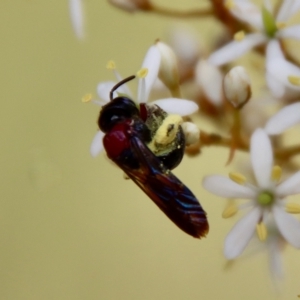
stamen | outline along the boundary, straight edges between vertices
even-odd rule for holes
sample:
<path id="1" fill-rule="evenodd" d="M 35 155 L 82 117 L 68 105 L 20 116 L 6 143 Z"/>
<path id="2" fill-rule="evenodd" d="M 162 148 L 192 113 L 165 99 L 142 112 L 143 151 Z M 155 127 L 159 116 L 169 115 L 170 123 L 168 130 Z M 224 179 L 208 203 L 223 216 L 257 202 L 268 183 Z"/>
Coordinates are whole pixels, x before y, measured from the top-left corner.
<path id="1" fill-rule="evenodd" d="M 116 65 L 114 61 L 112 60 L 111 60 L 107 62 L 106 67 L 107 69 L 111 70 L 115 70 L 116 69 Z"/>
<path id="2" fill-rule="evenodd" d="M 137 73 L 137 77 L 139 77 L 140 82 L 139 80 L 138 95 L 138 101 L 139 103 L 143 103 L 147 101 L 146 96 L 146 84 L 145 77 L 146 77 L 148 73 L 148 69 L 146 68 L 141 68 Z"/>
<path id="3" fill-rule="evenodd" d="M 148 69 L 147 68 L 144 68 L 140 69 L 137 73 L 137 77 L 141 78 L 145 78 L 146 77 L 148 73 Z"/>
<path id="4" fill-rule="evenodd" d="M 277 22 L 276 25 L 277 29 L 282 29 L 286 28 L 287 24 L 284 22 Z"/>
<path id="5" fill-rule="evenodd" d="M 298 86 L 300 86 L 300 78 L 299 76 L 295 76 L 291 75 L 292 76 L 288 76 L 288 81 L 292 84 Z"/>
<path id="6" fill-rule="evenodd" d="M 235 41 L 242 41 L 245 37 L 245 32 L 243 31 L 239 31 L 233 35 L 235 36 L 233 37 Z"/>
<path id="7" fill-rule="evenodd" d="M 229 218 L 233 216 L 238 212 L 238 208 L 235 202 L 231 201 L 228 205 L 224 210 L 222 214 L 222 217 L 226 219 L 227 218 Z"/>
<path id="8" fill-rule="evenodd" d="M 233 0 L 229 0 L 225 1 L 225 4 L 224 4 L 227 9 L 229 10 L 234 8 L 235 6 L 235 4 Z"/>
<path id="9" fill-rule="evenodd" d="M 272 174 L 271 175 L 272 181 L 278 182 L 281 179 L 282 171 L 281 167 L 277 166 L 274 166 L 272 170 Z"/>
<path id="10" fill-rule="evenodd" d="M 267 229 L 263 222 L 261 222 L 256 225 L 256 230 L 258 237 L 260 241 L 265 241 L 267 237 Z"/>
<path id="11" fill-rule="evenodd" d="M 295 203 L 288 203 L 287 205 L 286 203 L 285 210 L 288 213 L 295 214 L 299 214 L 300 212 L 300 205 Z"/>
<path id="12" fill-rule="evenodd" d="M 230 172 L 229 174 L 229 178 L 233 181 L 239 184 L 240 185 L 244 185 L 246 183 L 246 179 L 242 174 L 234 172 Z"/>
<path id="13" fill-rule="evenodd" d="M 87 94 L 86 95 L 81 98 L 83 99 L 81 99 L 83 103 L 87 103 L 91 101 L 92 99 L 93 98 L 91 93 Z"/>

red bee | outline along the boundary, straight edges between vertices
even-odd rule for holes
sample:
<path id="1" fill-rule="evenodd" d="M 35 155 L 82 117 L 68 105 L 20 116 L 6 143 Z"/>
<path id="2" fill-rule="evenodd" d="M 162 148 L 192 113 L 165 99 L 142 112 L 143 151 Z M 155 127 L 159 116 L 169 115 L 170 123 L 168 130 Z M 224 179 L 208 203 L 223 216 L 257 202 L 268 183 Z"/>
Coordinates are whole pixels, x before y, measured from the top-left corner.
<path id="1" fill-rule="evenodd" d="M 196 238 L 201 238 L 207 234 L 209 227 L 205 212 L 192 192 L 175 176 L 169 171 L 180 163 L 184 153 L 185 141 L 181 126 L 179 125 L 175 134 L 175 139 L 171 144 L 170 148 L 157 150 L 157 153 L 153 153 L 148 147 L 161 124 L 167 116 L 167 113 L 155 105 L 140 104 L 140 110 L 132 100 L 124 96 L 113 98 L 113 92 L 124 83 L 136 77 L 131 76 L 123 80 L 113 87 L 110 93 L 110 102 L 102 107 L 98 121 L 99 129 L 106 133 L 103 139 L 103 144 L 109 158 L 121 168 L 155 203 L 168 217 L 172 221 L 181 229 L 188 234 Z M 167 132 L 173 129 L 172 124 L 169 124 Z M 151 118 L 154 114 L 155 118 Z"/>

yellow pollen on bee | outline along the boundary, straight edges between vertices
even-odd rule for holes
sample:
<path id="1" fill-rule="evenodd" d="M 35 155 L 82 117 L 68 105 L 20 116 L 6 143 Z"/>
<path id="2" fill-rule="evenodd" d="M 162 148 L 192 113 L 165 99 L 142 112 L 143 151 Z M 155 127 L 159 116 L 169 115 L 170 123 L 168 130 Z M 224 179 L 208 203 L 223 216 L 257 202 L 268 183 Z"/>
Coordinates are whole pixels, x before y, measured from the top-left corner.
<path id="1" fill-rule="evenodd" d="M 138 78 L 145 78 L 146 77 L 148 73 L 148 69 L 147 68 L 143 68 L 139 70 L 136 75 L 137 75 Z"/>
<path id="2" fill-rule="evenodd" d="M 262 222 L 261 222 L 256 225 L 256 230 L 258 237 L 260 241 L 265 241 L 267 237 L 267 229 L 264 223 Z"/>
<path id="3" fill-rule="evenodd" d="M 91 101 L 92 99 L 93 98 L 91 93 L 90 93 L 86 94 L 86 95 L 82 97 L 81 101 L 84 103 L 87 103 Z"/>
<path id="4" fill-rule="evenodd" d="M 238 31 L 238 32 L 234 34 L 234 40 L 237 41 L 242 41 L 245 37 L 245 32 L 241 30 L 242 31 Z"/>
<path id="5" fill-rule="evenodd" d="M 225 1 L 225 6 L 227 9 L 231 9 L 235 7 L 235 4 L 233 0 L 229 0 Z"/>
<path id="6" fill-rule="evenodd" d="M 245 184 L 246 180 L 245 176 L 242 175 L 242 174 L 235 172 L 230 172 L 229 174 L 229 178 L 233 181 L 239 184 L 240 185 L 241 185 Z"/>
<path id="7" fill-rule="evenodd" d="M 106 67 L 108 70 L 112 70 L 116 69 L 116 65 L 114 61 L 112 60 L 111 60 L 107 62 Z"/>
<path id="8" fill-rule="evenodd" d="M 272 174 L 271 175 L 272 181 L 278 182 L 281 179 L 282 171 L 281 167 L 277 166 L 274 166 L 272 170 Z"/>
<path id="9" fill-rule="evenodd" d="M 295 203 L 288 203 L 287 205 L 286 203 L 285 210 L 288 213 L 295 214 L 299 214 L 300 212 L 300 205 Z"/>
<path id="10" fill-rule="evenodd" d="M 162 145 L 167 145 L 174 141 L 175 138 L 178 131 L 179 126 L 181 125 L 183 121 L 181 116 L 177 115 L 168 115 L 164 120 L 163 122 L 156 132 L 155 136 L 153 138 L 153 143 L 159 144 Z"/>
<path id="11" fill-rule="evenodd" d="M 277 29 L 282 29 L 286 28 L 287 24 L 284 22 L 277 22 L 276 25 Z"/>
<path id="12" fill-rule="evenodd" d="M 299 76 L 295 76 L 292 75 L 288 76 L 288 81 L 293 85 L 300 86 L 300 78 Z"/>
<path id="13" fill-rule="evenodd" d="M 222 214 L 222 217 L 226 219 L 231 217 L 235 215 L 238 211 L 238 208 L 235 202 L 231 201 L 224 210 Z"/>

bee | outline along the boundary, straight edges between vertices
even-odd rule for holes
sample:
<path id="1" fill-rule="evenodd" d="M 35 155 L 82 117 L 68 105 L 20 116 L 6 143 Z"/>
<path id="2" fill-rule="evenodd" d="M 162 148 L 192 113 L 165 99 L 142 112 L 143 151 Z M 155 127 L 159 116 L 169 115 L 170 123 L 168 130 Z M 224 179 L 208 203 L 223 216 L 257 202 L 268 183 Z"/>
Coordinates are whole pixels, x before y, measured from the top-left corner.
<path id="1" fill-rule="evenodd" d="M 146 193 L 149 197 L 165 214 L 173 223 L 186 233 L 196 238 L 204 237 L 208 232 L 209 227 L 205 212 L 195 196 L 188 187 L 187 187 L 170 171 L 180 164 L 184 154 L 185 142 L 185 138 L 180 124 L 182 121 L 181 116 L 169 115 L 157 105 L 141 103 L 139 108 L 131 99 L 124 96 L 120 96 L 113 98 L 113 93 L 123 84 L 135 78 L 135 76 L 131 76 L 117 83 L 110 92 L 110 102 L 102 107 L 98 121 L 99 128 L 105 133 L 103 140 L 103 144 L 108 157 L 119 167 L 123 170 L 130 179 Z"/>

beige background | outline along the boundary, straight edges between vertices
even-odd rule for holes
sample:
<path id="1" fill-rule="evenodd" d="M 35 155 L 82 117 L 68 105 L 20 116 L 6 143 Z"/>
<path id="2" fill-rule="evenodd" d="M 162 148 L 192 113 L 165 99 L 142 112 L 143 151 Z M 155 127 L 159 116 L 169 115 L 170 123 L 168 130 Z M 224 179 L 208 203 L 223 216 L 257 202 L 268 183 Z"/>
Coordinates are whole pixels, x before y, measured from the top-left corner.
<path id="1" fill-rule="evenodd" d="M 97 82 L 114 78 L 105 68 L 106 61 L 113 58 L 124 76 L 135 73 L 140 66 L 146 50 L 156 38 L 161 37 L 171 20 L 141 14 L 132 16 L 115 9 L 104 1 L 86 0 L 88 38 L 81 43 L 74 37 L 69 20 L 67 1 L 0 0 L 0 23 L 1 53 L 0 57 L 1 95 L 0 126 L 1 133 L 0 228 L 0 299 L 6 300 L 127 299 L 133 300 L 242 299 L 275 299 L 277 293 L 269 277 L 267 256 L 265 251 L 251 251 L 232 265 L 227 263 L 222 254 L 223 240 L 230 228 L 240 215 L 231 220 L 222 220 L 221 215 L 225 201 L 209 194 L 200 186 L 204 173 L 227 173 L 232 167 L 224 168 L 228 151 L 211 149 L 205 149 L 201 157 L 194 159 L 186 158 L 175 172 L 196 194 L 208 213 L 210 224 L 210 233 L 207 238 L 198 241 L 180 232 L 133 183 L 124 180 L 120 170 L 112 166 L 103 154 L 93 160 L 89 153 L 89 146 L 96 129 L 96 120 L 99 110 L 97 106 L 81 104 L 80 98 L 87 92 L 95 92 Z M 300 292 L 299 275 L 300 265 L 299 252 L 289 247 L 285 251 L 286 280 L 281 293 L 283 299 L 295 299 Z M 212 23 L 188 21 L 200 31 Z M 183 7 L 181 1 L 170 1 L 177 7 Z M 191 0 L 187 4 L 196 7 L 199 1 Z"/>

